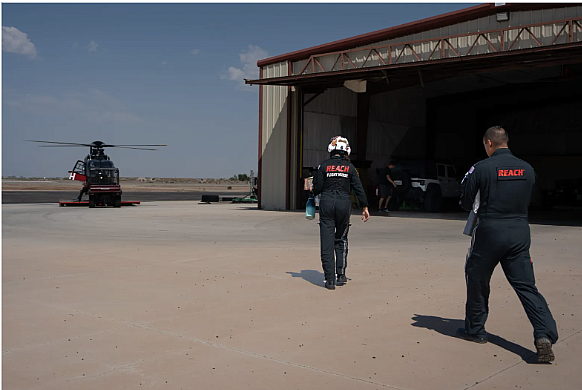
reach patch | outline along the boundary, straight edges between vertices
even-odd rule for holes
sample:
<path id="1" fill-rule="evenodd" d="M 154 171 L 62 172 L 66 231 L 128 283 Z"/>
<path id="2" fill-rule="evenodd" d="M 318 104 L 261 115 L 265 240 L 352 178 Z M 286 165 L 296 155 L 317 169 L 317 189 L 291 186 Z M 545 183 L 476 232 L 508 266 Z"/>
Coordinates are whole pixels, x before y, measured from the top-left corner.
<path id="1" fill-rule="evenodd" d="M 339 172 L 348 173 L 350 168 L 350 166 L 341 166 L 331 165 L 326 167 L 326 172 Z"/>
<path id="2" fill-rule="evenodd" d="M 497 168 L 497 174 L 498 180 L 525 180 L 525 169 L 521 168 L 511 167 L 500 167 L 502 168 Z"/>

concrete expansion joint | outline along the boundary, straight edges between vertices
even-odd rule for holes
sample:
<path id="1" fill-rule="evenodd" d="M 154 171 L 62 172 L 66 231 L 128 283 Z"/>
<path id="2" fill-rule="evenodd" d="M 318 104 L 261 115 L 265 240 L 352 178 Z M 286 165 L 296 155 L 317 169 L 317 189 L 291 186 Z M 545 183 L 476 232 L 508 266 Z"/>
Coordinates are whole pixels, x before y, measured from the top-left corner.
<path id="1" fill-rule="evenodd" d="M 493 374 L 488 377 L 469 386 L 464 388 L 463 390 L 466 390 L 482 384 L 490 379 L 491 379 L 502 373 L 511 369 L 525 362 L 526 361 L 522 360 Z M 582 329 L 581 329 L 570 335 L 558 341 L 555 345 L 561 344 L 569 339 L 574 337 L 581 333 L 582 333 Z M 535 351 L 534 353 L 533 351 L 531 356 L 535 356 Z"/>
<path id="2" fill-rule="evenodd" d="M 246 355 L 260 358 L 295 367 L 336 376 L 356 381 L 370 384 L 396 390 L 406 390 L 406 389 L 391 385 L 351 376 L 306 365 L 291 362 L 254 352 L 231 347 L 221 344 L 176 333 L 153 328 L 142 323 L 136 323 L 119 320 L 77 310 L 71 310 L 62 306 L 49 304 L 28 298 L 24 298 L 25 300 L 53 308 L 64 310 L 72 311 L 76 313 L 90 317 L 101 319 L 122 325 L 129 326 L 185 339 L 209 346 L 239 353 Z M 115 368 L 111 371 L 115 371 L 121 368 Z M 4 351 L 4 353 L 11 351 Z M 132 367 L 131 364 L 127 366 Z M 104 374 L 102 373 L 96 376 Z"/>
<path id="3" fill-rule="evenodd" d="M 352 380 L 366 383 L 397 390 L 406 390 L 406 389 L 387 384 L 377 382 L 330 371 L 319 368 L 291 362 L 254 352 L 231 347 L 221 344 L 184 335 L 157 329 L 144 325 L 127 323 L 143 329 L 144 329 L 185 339 L 210 346 L 227 350 L 239 353 L 246 355 L 260 358 L 295 367 L 332 375 Z"/>

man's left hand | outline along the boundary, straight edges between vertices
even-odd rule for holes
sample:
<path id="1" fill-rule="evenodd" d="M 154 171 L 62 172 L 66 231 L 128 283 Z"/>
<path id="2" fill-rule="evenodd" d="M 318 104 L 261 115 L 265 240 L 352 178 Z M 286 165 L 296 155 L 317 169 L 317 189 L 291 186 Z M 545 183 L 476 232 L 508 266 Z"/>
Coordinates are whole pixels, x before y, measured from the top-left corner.
<path id="1" fill-rule="evenodd" d="M 367 207 L 363 208 L 362 216 L 362 220 L 365 222 L 370 218 L 370 215 Z"/>

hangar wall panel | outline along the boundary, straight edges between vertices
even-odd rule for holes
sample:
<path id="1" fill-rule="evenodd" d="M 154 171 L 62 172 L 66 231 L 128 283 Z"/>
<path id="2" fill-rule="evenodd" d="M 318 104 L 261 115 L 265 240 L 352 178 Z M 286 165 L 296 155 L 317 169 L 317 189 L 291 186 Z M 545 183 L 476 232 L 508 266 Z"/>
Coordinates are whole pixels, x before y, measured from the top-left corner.
<path id="1" fill-rule="evenodd" d="M 395 156 L 419 157 L 425 155 L 426 145 L 426 93 L 423 89 L 413 87 L 400 90 L 387 92 L 372 96 L 370 104 L 367 152 L 367 159 L 372 161 L 371 169 L 382 167 L 391 158 Z"/>
<path id="2" fill-rule="evenodd" d="M 266 209 L 275 210 L 284 210 L 286 206 L 286 171 L 287 163 L 286 159 L 287 141 L 287 121 L 288 87 L 274 86 L 261 86 L 263 92 L 262 103 L 262 129 L 261 148 L 262 152 L 261 165 L 261 206 Z M 288 76 L 288 66 L 286 61 L 262 67 L 263 78 Z"/>
<path id="3" fill-rule="evenodd" d="M 368 127 L 368 137 L 366 159 L 372 161 L 372 168 L 382 167 L 388 159 L 395 155 L 411 157 L 419 157 L 424 155 L 426 151 L 426 99 L 428 95 L 427 91 L 415 87 L 379 94 L 371 96 Z M 313 99 L 304 109 L 303 138 L 303 166 L 316 166 L 328 157 L 327 146 L 331 137 L 341 134 L 347 137 L 351 143 L 353 155 L 357 154 L 356 136 L 357 116 L 357 94 L 343 87 L 327 90 Z M 315 94 L 306 94 L 303 100 L 307 101 Z"/>
<path id="4" fill-rule="evenodd" d="M 330 140 L 333 136 L 340 135 L 347 137 L 351 144 L 353 153 L 357 152 L 355 147 L 356 127 L 357 105 L 357 94 L 344 87 L 329 89 L 316 97 L 304 107 L 303 140 L 303 166 L 308 167 L 316 167 L 329 156 L 327 149 Z M 314 94 L 305 94 L 304 101 L 314 96 Z"/>
<path id="5" fill-rule="evenodd" d="M 352 68 L 350 61 L 357 67 L 371 67 L 383 65 L 380 56 L 386 63 L 390 57 L 399 64 L 418 61 L 416 54 L 423 60 L 492 53 L 501 50 L 501 33 L 492 30 L 510 29 L 504 36 L 505 47 L 514 50 L 535 48 L 540 46 L 527 31 L 521 31 L 520 26 L 549 22 L 576 17 L 582 17 L 582 6 L 576 6 L 556 8 L 528 11 L 510 12 L 509 21 L 498 22 L 495 15 L 480 18 L 469 21 L 366 45 L 360 48 L 393 45 L 390 47 L 378 48 L 378 54 L 374 53 L 368 58 L 369 50 L 353 51 L 348 53 L 345 59 L 338 54 L 317 57 L 319 63 L 312 62 L 304 69 L 307 59 L 293 62 L 292 69 L 294 75 L 303 74 L 320 73 L 341 70 L 343 60 L 347 69 Z M 529 29 L 543 45 L 551 45 L 555 38 L 560 34 L 555 44 L 568 43 L 568 30 L 563 30 L 564 22 L 555 24 L 532 27 Z M 449 38 L 442 52 L 436 39 L 464 34 L 470 34 L 462 37 Z M 578 28 L 574 28 L 573 41 L 578 42 L 582 41 L 582 31 Z M 417 41 L 426 41 L 411 44 L 413 52 L 410 47 L 400 46 L 396 44 Z M 478 35 L 484 31 L 492 31 L 486 34 L 487 39 Z"/>
<path id="6" fill-rule="evenodd" d="M 300 176 L 299 151 L 300 136 L 301 114 L 301 110 L 300 91 L 292 89 L 289 99 L 291 103 L 291 130 L 290 139 L 291 143 L 289 163 L 291 167 L 290 174 L 290 206 L 291 210 L 297 209 L 296 208 L 298 194 L 297 187 L 303 188 L 303 183 L 297 180 Z"/>

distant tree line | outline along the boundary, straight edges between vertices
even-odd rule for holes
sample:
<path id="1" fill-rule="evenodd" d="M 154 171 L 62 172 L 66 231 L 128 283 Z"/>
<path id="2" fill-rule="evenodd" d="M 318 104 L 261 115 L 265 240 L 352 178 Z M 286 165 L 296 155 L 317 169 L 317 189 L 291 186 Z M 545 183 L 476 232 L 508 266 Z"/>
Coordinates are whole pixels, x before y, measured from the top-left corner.
<path id="1" fill-rule="evenodd" d="M 236 173 L 234 176 L 229 179 L 229 180 L 236 181 L 236 180 L 244 182 L 250 180 L 249 176 L 246 174 L 240 174 L 236 175 Z"/>

